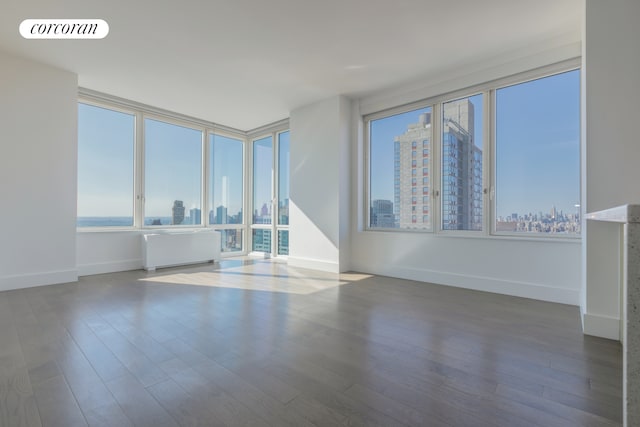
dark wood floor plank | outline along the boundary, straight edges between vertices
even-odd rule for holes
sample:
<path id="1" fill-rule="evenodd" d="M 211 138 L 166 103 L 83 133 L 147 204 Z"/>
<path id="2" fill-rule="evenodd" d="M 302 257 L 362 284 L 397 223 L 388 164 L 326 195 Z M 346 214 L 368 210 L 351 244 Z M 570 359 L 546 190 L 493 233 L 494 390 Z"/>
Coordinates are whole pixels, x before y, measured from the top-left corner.
<path id="1" fill-rule="evenodd" d="M 23 369 L 15 372 L 15 374 L 10 376 L 0 376 L 0 426 L 17 426 L 15 427 L 37 426 L 41 425 L 41 421 L 31 384 L 27 371 Z"/>
<path id="2" fill-rule="evenodd" d="M 248 405 L 234 398 L 232 394 L 221 388 L 201 374 L 193 369 L 190 368 L 185 370 L 181 370 L 172 374 L 171 378 L 174 383 L 179 385 L 182 389 L 189 390 L 188 394 L 191 405 L 198 407 L 206 408 L 215 415 L 215 420 L 227 425 L 252 425 L 269 426 L 268 422 L 256 415 Z"/>
<path id="3" fill-rule="evenodd" d="M 212 361 L 201 365 L 195 366 L 194 369 L 218 387 L 231 395 L 237 400 L 250 407 L 253 412 L 261 418 L 265 420 L 270 424 L 275 426 L 308 427 L 316 425 L 302 414 L 292 411 L 289 407 L 253 385 L 248 381 L 218 364 Z"/>
<path id="4" fill-rule="evenodd" d="M 164 407 L 181 426 L 206 427 L 225 426 L 225 424 L 221 421 L 213 408 L 198 400 L 193 398 L 171 379 L 167 379 L 148 388 L 149 393 Z"/>
<path id="5" fill-rule="evenodd" d="M 67 329 L 74 340 L 94 369 L 103 381 L 109 381 L 120 377 L 129 373 L 126 368 L 117 358 L 88 327 L 81 321 L 79 320 L 67 325 Z"/>
<path id="6" fill-rule="evenodd" d="M 132 423 L 126 416 L 118 404 L 114 400 L 113 402 L 84 411 L 85 417 L 90 427 L 133 427 Z"/>
<path id="7" fill-rule="evenodd" d="M 143 386 L 130 373 L 105 383 L 112 393 L 128 419 L 132 421 L 135 426 L 162 427 L 178 427 L 177 423 L 169 414 Z"/>
<path id="8" fill-rule="evenodd" d="M 66 427 L 87 426 L 87 423 L 76 401 L 63 376 L 57 376 L 34 386 L 35 395 L 43 426 L 46 427 Z"/>

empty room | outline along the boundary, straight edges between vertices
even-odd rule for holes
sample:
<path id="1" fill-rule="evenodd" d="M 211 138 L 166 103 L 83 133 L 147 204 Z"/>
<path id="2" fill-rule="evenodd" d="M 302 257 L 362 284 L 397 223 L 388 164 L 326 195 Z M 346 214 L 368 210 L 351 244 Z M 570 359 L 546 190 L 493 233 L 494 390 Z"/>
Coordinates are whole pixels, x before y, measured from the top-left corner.
<path id="1" fill-rule="evenodd" d="M 636 0 L 450 1 L 387 0 L 116 2 L 3 0 L 0 25 L 0 426 L 383 426 L 640 426 L 640 176 L 637 122 L 640 112 L 640 3 Z"/>

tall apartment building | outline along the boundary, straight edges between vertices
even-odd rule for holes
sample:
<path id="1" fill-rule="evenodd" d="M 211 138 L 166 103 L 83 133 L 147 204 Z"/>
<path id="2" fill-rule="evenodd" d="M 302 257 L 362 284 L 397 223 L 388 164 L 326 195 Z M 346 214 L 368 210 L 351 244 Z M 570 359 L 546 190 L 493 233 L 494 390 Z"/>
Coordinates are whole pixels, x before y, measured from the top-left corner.
<path id="1" fill-rule="evenodd" d="M 443 104 L 442 158 L 442 228 L 446 230 L 482 230 L 483 191 L 482 184 L 482 150 L 475 145 L 474 124 L 474 107 L 468 98 Z"/>
<path id="2" fill-rule="evenodd" d="M 173 225 L 177 225 L 181 224 L 184 220 L 185 214 L 185 208 L 183 203 L 184 202 L 179 200 L 175 200 L 172 209 L 172 223 Z"/>
<path id="3" fill-rule="evenodd" d="M 399 136 L 395 137 L 394 156 L 394 208 L 395 224 L 401 228 L 418 228 L 427 229 L 431 227 L 430 184 L 430 169 L 431 113 L 421 113 L 417 124 L 410 124 L 406 132 Z"/>
<path id="4" fill-rule="evenodd" d="M 443 104 L 442 143 L 442 228 L 446 230 L 482 230 L 483 189 L 482 184 L 482 150 L 475 145 L 474 130 L 474 106 L 468 99 L 464 99 Z M 394 167 L 394 208 L 395 224 L 401 228 L 431 229 L 431 203 L 430 146 L 432 131 L 430 113 L 421 113 L 417 123 L 409 125 L 405 133 L 395 138 Z"/>

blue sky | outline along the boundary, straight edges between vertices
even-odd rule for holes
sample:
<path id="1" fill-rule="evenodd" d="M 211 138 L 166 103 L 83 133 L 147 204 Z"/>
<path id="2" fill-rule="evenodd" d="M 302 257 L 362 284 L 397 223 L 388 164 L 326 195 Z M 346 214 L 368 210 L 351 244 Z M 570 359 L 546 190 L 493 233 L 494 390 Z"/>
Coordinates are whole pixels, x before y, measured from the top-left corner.
<path id="1" fill-rule="evenodd" d="M 202 132 L 197 130 L 150 119 L 145 119 L 145 218 L 162 217 L 172 216 L 172 208 L 175 200 L 181 200 L 185 208 L 185 216 L 189 216 L 190 209 L 201 209 L 201 194 Z"/>
<path id="2" fill-rule="evenodd" d="M 527 213 L 549 212 L 553 205 L 567 213 L 575 213 L 574 205 L 579 203 L 579 162 L 580 121 L 579 117 L 580 81 L 578 70 L 501 89 L 496 94 L 497 127 L 496 138 L 496 196 L 499 216 L 505 216 L 516 212 L 520 214 Z"/>
<path id="3" fill-rule="evenodd" d="M 215 135 L 210 135 L 210 161 L 213 165 L 210 176 L 210 187 L 213 192 L 213 197 L 210 201 L 209 209 L 215 210 L 219 206 L 227 206 L 228 210 L 227 215 L 235 215 L 242 210 L 243 200 L 243 141 L 225 136 Z"/>
<path id="4" fill-rule="evenodd" d="M 575 205 L 579 200 L 579 71 L 573 71 L 546 78 L 497 90 L 496 121 L 496 155 L 497 159 L 496 180 L 497 216 L 505 216 L 515 212 L 521 214 L 528 213 L 549 212 L 553 205 L 567 213 L 575 213 Z M 393 182 L 394 137 L 405 133 L 409 124 L 417 123 L 419 115 L 431 109 L 424 108 L 371 122 L 371 200 L 380 199 L 394 200 Z M 478 95 L 470 99 L 474 105 L 476 124 L 475 129 L 476 145 L 482 145 L 482 97 Z"/>
<path id="5" fill-rule="evenodd" d="M 133 216 L 134 146 L 135 116 L 83 104 L 79 104 L 78 141 L 78 216 Z"/>
<path id="6" fill-rule="evenodd" d="M 273 163 L 273 145 L 272 136 L 253 141 L 253 157 L 254 167 L 253 171 L 254 185 L 253 205 L 254 213 L 257 209 L 259 215 L 264 204 L 266 204 L 268 209 L 271 210 L 271 194 L 273 174 L 272 161 Z"/>

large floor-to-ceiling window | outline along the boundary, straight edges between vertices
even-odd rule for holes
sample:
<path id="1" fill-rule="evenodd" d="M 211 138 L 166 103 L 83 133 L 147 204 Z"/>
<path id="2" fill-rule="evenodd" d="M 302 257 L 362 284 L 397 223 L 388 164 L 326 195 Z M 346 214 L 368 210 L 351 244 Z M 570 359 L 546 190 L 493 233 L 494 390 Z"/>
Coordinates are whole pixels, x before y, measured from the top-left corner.
<path id="1" fill-rule="evenodd" d="M 209 185 L 208 223 L 221 233 L 221 248 L 223 252 L 236 253 L 243 251 L 244 222 L 244 140 L 234 137 L 211 133 L 209 137 Z"/>
<path id="2" fill-rule="evenodd" d="M 253 189 L 252 206 L 253 210 L 252 221 L 252 251 L 272 254 L 272 248 L 273 182 L 274 178 L 273 173 L 273 138 L 270 134 L 268 136 L 252 141 L 253 153 Z"/>
<path id="3" fill-rule="evenodd" d="M 289 255 L 289 192 L 290 158 L 290 131 L 278 132 L 277 185 L 278 199 L 277 216 L 277 255 Z"/>
<path id="4" fill-rule="evenodd" d="M 287 256 L 289 251 L 289 131 L 276 131 L 269 134 L 252 139 L 252 187 L 253 191 L 252 204 L 252 221 L 251 228 L 252 252 L 261 253 L 273 256 Z"/>

